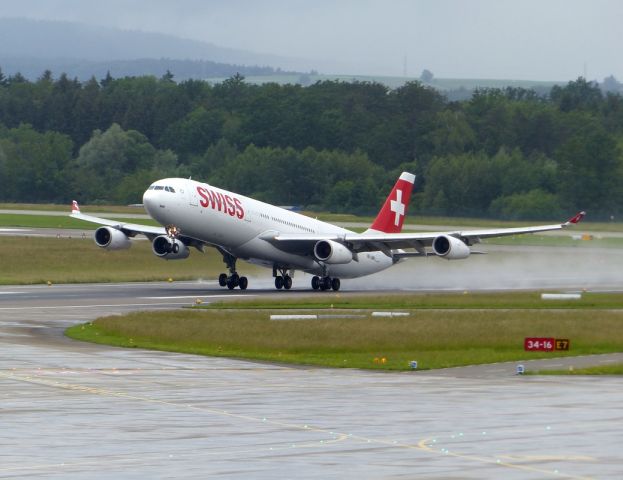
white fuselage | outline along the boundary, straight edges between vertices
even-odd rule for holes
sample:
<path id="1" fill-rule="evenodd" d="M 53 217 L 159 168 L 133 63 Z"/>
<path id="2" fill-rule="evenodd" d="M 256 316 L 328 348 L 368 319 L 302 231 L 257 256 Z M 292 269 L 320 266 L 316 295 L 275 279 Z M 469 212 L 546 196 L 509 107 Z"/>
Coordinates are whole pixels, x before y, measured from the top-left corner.
<path id="1" fill-rule="evenodd" d="M 154 183 L 144 194 L 143 203 L 149 215 L 164 226 L 175 225 L 183 235 L 221 248 L 237 258 L 264 266 L 300 270 L 316 275 L 326 274 L 341 278 L 354 278 L 378 272 L 393 265 L 393 260 L 380 251 L 358 253 L 357 259 L 345 264 L 333 264 L 324 266 L 314 258 L 313 250 L 294 253 L 279 249 L 275 244 L 263 239 L 277 234 L 342 235 L 353 232 L 331 224 L 324 222 L 281 208 L 199 182 L 180 178 L 168 178 Z"/>

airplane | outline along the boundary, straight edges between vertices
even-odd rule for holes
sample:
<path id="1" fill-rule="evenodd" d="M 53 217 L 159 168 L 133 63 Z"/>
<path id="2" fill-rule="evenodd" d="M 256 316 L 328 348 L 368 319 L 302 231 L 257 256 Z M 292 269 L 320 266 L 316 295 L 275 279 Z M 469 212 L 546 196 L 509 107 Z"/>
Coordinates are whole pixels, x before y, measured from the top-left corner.
<path id="1" fill-rule="evenodd" d="M 153 254 L 168 261 L 188 258 L 192 247 L 202 252 L 206 246 L 214 247 L 222 256 L 229 273 L 221 273 L 218 279 L 220 287 L 248 289 L 248 278 L 237 273 L 237 259 L 273 269 L 275 288 L 289 290 L 292 286 L 292 279 L 296 270 L 312 274 L 311 286 L 314 290 L 339 291 L 342 279 L 351 279 L 380 272 L 407 258 L 432 255 L 449 260 L 466 259 L 472 252 L 470 247 L 486 238 L 559 230 L 580 222 L 586 213 L 580 212 L 562 224 L 526 227 L 419 233 L 401 233 L 415 179 L 415 175 L 404 171 L 399 177 L 371 226 L 362 234 L 204 183 L 190 179 L 168 178 L 156 181 L 143 194 L 143 205 L 148 214 L 163 226 L 159 227 L 120 222 L 81 213 L 77 202 L 73 200 L 71 217 L 101 225 L 93 234 L 96 245 L 107 250 L 127 249 L 131 246 L 131 238 L 141 234 L 151 241 Z"/>

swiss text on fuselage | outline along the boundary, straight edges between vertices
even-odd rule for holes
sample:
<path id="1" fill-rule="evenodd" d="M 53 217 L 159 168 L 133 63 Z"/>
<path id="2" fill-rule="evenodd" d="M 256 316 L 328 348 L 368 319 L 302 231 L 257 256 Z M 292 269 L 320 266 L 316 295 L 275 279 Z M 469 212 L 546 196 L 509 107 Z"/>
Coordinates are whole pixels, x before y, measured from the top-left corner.
<path id="1" fill-rule="evenodd" d="M 244 218 L 245 213 L 241 202 L 238 198 L 199 186 L 197 186 L 197 192 L 201 198 L 200 203 L 202 207 L 206 208 L 210 207 L 214 210 L 220 211 L 231 216 L 235 216 L 239 219 Z"/>

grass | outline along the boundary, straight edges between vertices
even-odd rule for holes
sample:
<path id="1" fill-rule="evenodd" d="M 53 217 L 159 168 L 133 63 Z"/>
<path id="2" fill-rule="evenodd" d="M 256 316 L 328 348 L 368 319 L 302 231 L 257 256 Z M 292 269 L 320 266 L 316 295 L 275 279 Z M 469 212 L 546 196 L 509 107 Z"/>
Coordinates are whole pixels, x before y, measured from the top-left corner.
<path id="1" fill-rule="evenodd" d="M 224 310 L 229 309 L 235 310 L 328 309 L 350 310 L 355 309 L 381 309 L 432 310 L 496 310 L 500 311 L 513 310 L 612 310 L 623 309 L 623 293 L 584 293 L 580 300 L 543 301 L 539 292 L 468 293 L 460 294 L 451 293 L 419 294 L 409 295 L 388 293 L 381 296 L 372 296 L 365 292 L 358 295 L 343 296 L 339 293 L 326 293 L 318 297 L 296 298 L 286 298 L 278 300 L 252 299 L 240 299 L 236 301 L 218 302 L 202 307 L 192 307 L 198 308 Z"/>
<path id="2" fill-rule="evenodd" d="M 83 238 L 0 237 L 0 284 L 36 284 L 49 282 L 56 283 L 108 282 L 137 281 L 154 281 L 172 278 L 176 280 L 185 280 L 201 278 L 215 278 L 224 268 L 221 256 L 213 250 L 207 249 L 205 255 L 192 248 L 190 258 L 186 260 L 168 261 L 155 257 L 151 250 L 151 244 L 147 241 L 135 241 L 129 250 L 109 251 L 97 247 L 90 237 Z M 245 274 L 258 267 L 245 266 Z"/>
<path id="3" fill-rule="evenodd" d="M 409 370 L 409 361 L 418 360 L 419 368 L 426 369 L 550 357 L 551 353 L 524 352 L 523 347 L 524 336 L 570 338 L 573 346 L 571 352 L 556 352 L 557 356 L 594 354 L 623 351 L 623 311 L 566 310 L 561 311 L 501 310 L 412 310 L 409 317 L 385 318 L 371 317 L 347 319 L 339 318 L 302 321 L 271 321 L 267 311 L 214 309 L 210 310 L 181 310 L 165 312 L 139 312 L 128 315 L 101 318 L 92 323 L 72 327 L 66 331 L 71 338 L 126 347 L 137 347 L 214 356 L 220 356 L 331 367 L 349 367 L 388 370 Z"/>
<path id="4" fill-rule="evenodd" d="M 79 220 L 66 216 L 32 215 L 10 214 L 0 214 L 0 226 L 5 227 L 38 228 L 78 229 L 86 229 L 93 230 L 99 226 L 93 223 Z M 116 218 L 113 220 L 123 223 L 131 223 L 157 226 L 159 224 L 153 220 L 147 219 Z"/>
<path id="5" fill-rule="evenodd" d="M 43 215 L 0 214 L 0 226 L 66 228 L 79 228 L 87 224 L 68 217 L 66 221 L 60 220 L 66 217 L 51 217 L 43 212 L 65 212 L 69 215 L 69 206 L 65 205 L 15 204 L 0 204 L 0 209 L 9 210 L 34 210 L 41 211 Z M 472 228 L 506 228 L 553 223 L 557 222 L 537 221 L 508 221 L 491 219 L 473 218 L 413 216 L 407 216 L 405 223 L 405 230 L 422 230 L 421 225 L 457 228 L 467 227 Z M 370 216 L 358 216 L 350 214 L 338 214 L 323 212 L 305 211 L 301 214 L 314 218 L 333 223 L 360 223 L 368 226 L 373 222 L 374 218 Z M 587 231 L 623 232 L 623 223 L 613 222 L 588 222 L 584 221 L 580 226 L 569 229 L 570 234 L 576 233 L 580 234 Z M 82 212 L 98 215 L 109 213 L 118 214 L 128 213 L 135 214 L 145 214 L 142 208 L 123 206 L 82 206 Z M 145 219 L 120 219 L 120 221 L 135 223 L 155 224 L 155 222 Z"/>
<path id="6" fill-rule="evenodd" d="M 70 204 L 42 204 L 20 203 L 0 203 L 0 209 L 5 210 L 28 210 L 47 211 L 70 212 L 71 206 Z M 143 207 L 114 205 L 87 205 L 86 210 L 92 213 L 99 212 L 116 213 L 120 214 L 127 213 L 134 214 L 138 213 L 140 214 L 144 213 Z M 85 205 L 81 204 L 81 209 L 85 209 Z"/>
<path id="7" fill-rule="evenodd" d="M 612 364 L 612 365 L 589 367 L 585 368 L 572 368 L 565 370 L 542 370 L 535 372 L 528 372 L 528 374 L 539 375 L 623 375 L 623 364 Z"/>

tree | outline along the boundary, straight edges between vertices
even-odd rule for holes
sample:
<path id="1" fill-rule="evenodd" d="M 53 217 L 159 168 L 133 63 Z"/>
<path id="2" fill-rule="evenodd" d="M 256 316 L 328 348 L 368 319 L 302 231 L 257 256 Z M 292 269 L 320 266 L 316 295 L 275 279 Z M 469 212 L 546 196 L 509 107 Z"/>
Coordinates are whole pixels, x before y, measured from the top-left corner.
<path id="1" fill-rule="evenodd" d="M 175 151 L 180 155 L 199 154 L 204 153 L 209 146 L 217 142 L 222 136 L 222 130 L 225 119 L 224 113 L 219 110 L 207 110 L 203 107 L 199 107 L 181 119 L 170 125 L 164 133 L 161 144 Z"/>
<path id="2" fill-rule="evenodd" d="M 597 127 L 579 132 L 563 144 L 557 152 L 556 159 L 560 166 L 560 192 L 563 203 L 571 208 L 594 211 L 597 215 L 608 216 L 612 214 L 619 214 L 623 208 L 623 157 L 613 138 L 601 128 Z"/>
<path id="3" fill-rule="evenodd" d="M 110 70 L 107 70 L 106 76 L 100 81 L 100 84 L 102 88 L 106 88 L 107 87 L 112 83 L 113 79 L 110 73 Z"/>
<path id="4" fill-rule="evenodd" d="M 604 79 L 601 85 L 602 90 L 607 93 L 618 93 L 623 92 L 623 84 L 617 81 L 617 80 L 612 74 Z"/>
<path id="5" fill-rule="evenodd" d="M 430 70 L 426 69 L 424 69 L 421 74 L 420 76 L 420 80 L 424 83 L 428 84 L 432 83 L 434 76 L 434 75 Z"/>
<path id="6" fill-rule="evenodd" d="M 433 147 L 434 154 L 438 155 L 457 154 L 463 153 L 472 150 L 476 144 L 476 136 L 465 115 L 462 111 L 443 110 L 436 115 L 434 126 L 428 134 L 428 136 Z"/>
<path id="7" fill-rule="evenodd" d="M 8 80 L 4 74 L 3 73 L 1 67 L 0 68 L 0 86 L 3 87 L 7 86 L 8 84 Z"/>
<path id="8" fill-rule="evenodd" d="M 492 203 L 488 213 L 497 218 L 503 218 L 511 220 L 547 220 L 553 218 L 559 218 L 563 214 L 558 196 L 554 194 L 539 189 L 535 189 L 524 193 L 518 193 L 507 196 L 503 196 L 496 198 Z"/>
<path id="9" fill-rule="evenodd" d="M 571 81 L 564 88 L 556 85 L 552 88 L 550 95 L 553 102 L 558 105 L 561 111 L 566 112 L 574 110 L 585 110 L 593 112 L 597 112 L 603 99 L 602 93 L 597 83 L 586 81 L 583 77 L 579 77 L 576 81 Z"/>
<path id="10" fill-rule="evenodd" d="M 54 132 L 38 133 L 29 125 L 22 124 L 18 128 L 0 131 L 0 197 L 5 201 L 34 203 L 43 202 L 65 201 L 68 188 L 68 169 L 71 161 L 73 145 L 68 136 Z"/>
<path id="11" fill-rule="evenodd" d="M 161 78 L 160 80 L 163 82 L 168 83 L 174 83 L 174 75 L 168 68 Z"/>
<path id="12" fill-rule="evenodd" d="M 130 130 L 125 132 L 117 123 L 104 132 L 96 130 L 89 141 L 81 148 L 76 162 L 74 186 L 76 194 L 89 201 L 122 202 L 134 193 L 134 201 L 138 200 L 139 192 L 143 192 L 147 185 L 136 180 L 148 178 L 153 179 L 176 174 L 177 158 L 171 151 L 165 152 L 157 151 L 140 132 Z"/>

